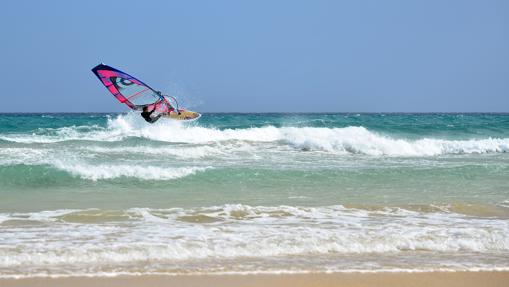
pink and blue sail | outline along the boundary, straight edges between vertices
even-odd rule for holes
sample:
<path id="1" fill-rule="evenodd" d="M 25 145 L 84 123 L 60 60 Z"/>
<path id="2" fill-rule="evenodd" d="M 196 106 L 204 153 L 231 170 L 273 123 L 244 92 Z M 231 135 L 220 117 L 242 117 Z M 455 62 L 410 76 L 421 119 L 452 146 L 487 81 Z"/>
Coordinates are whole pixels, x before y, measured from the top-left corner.
<path id="1" fill-rule="evenodd" d="M 116 97 L 118 101 L 125 104 L 130 108 L 134 110 L 139 110 L 146 106 L 150 108 L 154 107 L 154 104 L 158 112 L 165 113 L 169 112 L 173 109 L 166 99 L 162 95 L 160 92 L 155 90 L 148 85 L 134 77 L 124 72 L 104 64 L 99 64 L 91 70 L 109 91 Z"/>

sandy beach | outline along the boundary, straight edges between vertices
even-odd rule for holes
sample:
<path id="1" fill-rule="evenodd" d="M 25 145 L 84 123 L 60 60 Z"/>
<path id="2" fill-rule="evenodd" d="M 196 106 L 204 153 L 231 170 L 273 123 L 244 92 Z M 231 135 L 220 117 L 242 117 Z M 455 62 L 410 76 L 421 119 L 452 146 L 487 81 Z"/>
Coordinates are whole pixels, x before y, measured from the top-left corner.
<path id="1" fill-rule="evenodd" d="M 324 273 L 280 275 L 192 275 L 170 276 L 159 275 L 147 276 L 90 277 L 52 278 L 8 279 L 0 279 L 0 286 L 6 287 L 35 286 L 73 286 L 77 287 L 84 286 L 167 286 L 221 286 L 225 287 L 234 286 L 266 286 L 291 286 L 295 287 L 314 286 L 320 287 L 331 286 L 346 286 L 350 287 L 359 286 L 389 286 L 393 287 L 402 286 L 446 286 L 450 287 L 457 286 L 467 287 L 474 286 L 509 286 L 509 272 L 425 272 L 423 273 L 336 273 L 328 274 Z"/>

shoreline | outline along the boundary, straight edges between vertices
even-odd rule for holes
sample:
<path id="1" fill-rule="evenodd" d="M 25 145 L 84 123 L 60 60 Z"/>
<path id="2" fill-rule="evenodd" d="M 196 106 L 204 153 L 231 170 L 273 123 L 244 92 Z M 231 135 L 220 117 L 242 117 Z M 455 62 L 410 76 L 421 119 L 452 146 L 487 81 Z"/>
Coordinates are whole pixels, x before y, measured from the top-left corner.
<path id="1" fill-rule="evenodd" d="M 400 272 L 361 273 L 357 272 L 347 273 L 320 273 L 298 274 L 264 274 L 242 275 L 142 275 L 134 276 L 122 275 L 114 277 L 84 277 L 42 278 L 0 279 L 0 286 L 6 287 L 37 286 L 43 287 L 48 286 L 74 286 L 78 287 L 93 286 L 134 286 L 213 286 L 232 287 L 243 286 L 247 287 L 270 286 L 292 286 L 296 287 L 313 286 L 323 287 L 328 286 L 346 286 L 350 287 L 363 286 L 389 286 L 393 287 L 402 286 L 461 286 L 465 287 L 474 286 L 507 286 L 509 282 L 509 271 L 456 271 L 454 272 L 420 272 L 416 273 Z"/>

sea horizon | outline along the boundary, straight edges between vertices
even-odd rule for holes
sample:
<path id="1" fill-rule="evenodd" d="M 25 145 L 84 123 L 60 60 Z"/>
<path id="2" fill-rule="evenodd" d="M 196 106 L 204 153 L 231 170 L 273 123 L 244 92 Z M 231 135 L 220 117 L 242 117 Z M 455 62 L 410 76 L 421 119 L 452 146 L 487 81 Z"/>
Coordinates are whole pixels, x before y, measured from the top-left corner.
<path id="1" fill-rule="evenodd" d="M 483 114 L 504 115 L 508 115 L 509 112 L 214 112 L 200 111 L 200 113 L 205 114 L 400 114 L 414 115 L 444 114 Z M 43 114 L 103 114 L 127 114 L 133 111 L 118 111 L 116 112 L 0 112 L 0 114 L 36 114 L 34 115 Z"/>

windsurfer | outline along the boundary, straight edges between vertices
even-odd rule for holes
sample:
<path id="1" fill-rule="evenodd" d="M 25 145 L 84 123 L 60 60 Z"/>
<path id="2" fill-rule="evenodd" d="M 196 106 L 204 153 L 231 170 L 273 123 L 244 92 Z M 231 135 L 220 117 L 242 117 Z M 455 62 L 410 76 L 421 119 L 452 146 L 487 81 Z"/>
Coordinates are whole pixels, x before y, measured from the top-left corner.
<path id="1" fill-rule="evenodd" d="M 113 95 L 119 102 L 125 104 L 131 109 L 140 112 L 142 117 L 149 123 L 153 123 L 159 120 L 160 117 L 176 120 L 182 120 L 186 121 L 198 119 L 201 115 L 198 113 L 187 111 L 180 109 L 176 98 L 172 96 L 166 95 L 154 89 L 137 79 L 119 70 L 103 64 L 99 64 L 91 70 L 102 83 Z"/>

